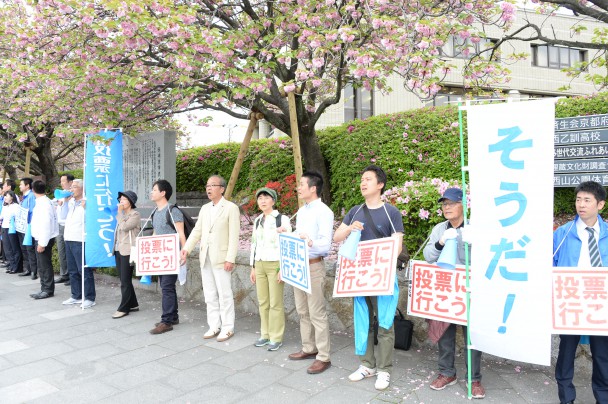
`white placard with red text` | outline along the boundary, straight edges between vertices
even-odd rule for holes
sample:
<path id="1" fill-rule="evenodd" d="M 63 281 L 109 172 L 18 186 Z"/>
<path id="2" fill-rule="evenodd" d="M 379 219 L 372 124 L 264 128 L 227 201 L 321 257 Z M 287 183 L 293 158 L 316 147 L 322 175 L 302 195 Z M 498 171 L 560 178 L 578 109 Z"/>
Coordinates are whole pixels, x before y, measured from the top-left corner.
<path id="1" fill-rule="evenodd" d="M 335 279 L 333 297 L 375 296 L 384 295 L 392 295 L 394 291 L 394 283 L 400 238 L 394 237 L 387 237 L 373 240 L 361 241 L 358 246 L 356 259 L 352 261 L 340 256 L 338 262 Z"/>
<path id="2" fill-rule="evenodd" d="M 136 265 L 136 276 L 149 275 L 178 275 L 180 266 L 179 263 L 179 255 L 180 251 L 179 244 L 179 235 L 175 232 L 174 234 L 160 235 L 142 237 L 138 237 L 136 243 L 138 251 L 138 255 Z"/>
<path id="3" fill-rule="evenodd" d="M 608 270 L 595 269 L 585 270 L 578 268 L 570 268 L 561 267 L 552 269 L 552 326 L 554 334 L 587 335 L 608 335 Z"/>
<path id="4" fill-rule="evenodd" d="M 439 268 L 437 265 L 429 264 L 424 261 L 410 261 L 411 268 L 408 295 L 407 311 L 409 315 L 463 325 L 467 325 L 466 304 L 466 271 L 464 266 L 458 266 L 453 270 Z"/>

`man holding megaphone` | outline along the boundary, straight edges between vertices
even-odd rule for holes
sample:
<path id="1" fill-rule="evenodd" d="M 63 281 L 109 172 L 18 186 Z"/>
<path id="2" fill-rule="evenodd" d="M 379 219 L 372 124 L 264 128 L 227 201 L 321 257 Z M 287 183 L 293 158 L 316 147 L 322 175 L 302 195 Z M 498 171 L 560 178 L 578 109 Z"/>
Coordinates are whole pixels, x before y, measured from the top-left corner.
<path id="1" fill-rule="evenodd" d="M 435 263 L 442 268 L 449 269 L 454 269 L 455 265 L 465 265 L 465 244 L 462 237 L 464 227 L 463 194 L 462 190 L 458 188 L 447 188 L 438 201 L 441 205 L 442 211 L 446 221 L 438 224 L 433 228 L 428 242 L 423 251 L 425 260 L 430 263 Z M 457 383 L 456 370 L 454 364 L 456 345 L 456 325 L 435 320 L 429 320 L 429 336 L 432 341 L 438 343 L 439 353 L 438 361 L 439 375 L 430 386 L 432 390 L 442 390 L 446 387 Z M 471 350 L 472 370 L 472 383 L 471 390 L 473 398 L 481 399 L 485 397 L 485 390 L 481 384 L 481 351 Z M 467 330 L 463 325 L 463 334 L 466 340 Z M 465 355 L 465 363 L 468 356 Z"/>

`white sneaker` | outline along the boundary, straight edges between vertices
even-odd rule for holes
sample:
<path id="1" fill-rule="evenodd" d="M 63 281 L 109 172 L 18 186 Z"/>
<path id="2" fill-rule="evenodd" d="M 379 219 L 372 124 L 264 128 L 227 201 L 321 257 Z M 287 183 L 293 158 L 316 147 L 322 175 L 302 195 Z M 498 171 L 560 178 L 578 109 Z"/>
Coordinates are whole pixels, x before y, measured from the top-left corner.
<path id="1" fill-rule="evenodd" d="M 217 336 L 216 340 L 219 342 L 223 342 L 226 341 L 231 338 L 234 334 L 234 331 L 223 331 Z"/>
<path id="2" fill-rule="evenodd" d="M 82 300 L 80 299 L 75 299 L 70 297 L 70 298 L 62 302 L 63 305 L 68 305 L 81 304 L 82 302 Z"/>
<path id="3" fill-rule="evenodd" d="M 210 339 L 216 337 L 220 332 L 220 330 L 219 329 L 215 330 L 209 329 L 208 331 L 204 333 L 203 338 L 206 339 Z"/>
<path id="4" fill-rule="evenodd" d="M 83 305 L 81 306 L 85 309 L 87 309 L 93 307 L 96 303 L 94 301 L 86 300 L 85 298 Z"/>
<path id="5" fill-rule="evenodd" d="M 378 390 L 384 390 L 389 386 L 390 382 L 390 373 L 381 371 L 377 373 L 377 379 L 375 383 L 375 388 Z"/>
<path id="6" fill-rule="evenodd" d="M 376 375 L 376 369 L 372 369 L 362 365 L 360 365 L 359 368 L 348 377 L 350 381 L 360 381 L 364 379 L 364 378 L 368 378 L 373 376 Z"/>

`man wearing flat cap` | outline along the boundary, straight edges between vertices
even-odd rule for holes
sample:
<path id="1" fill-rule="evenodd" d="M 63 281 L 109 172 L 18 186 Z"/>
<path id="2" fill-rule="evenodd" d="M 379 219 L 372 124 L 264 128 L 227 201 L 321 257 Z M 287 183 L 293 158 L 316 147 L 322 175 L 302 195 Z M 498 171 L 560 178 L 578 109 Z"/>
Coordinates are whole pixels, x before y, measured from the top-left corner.
<path id="1" fill-rule="evenodd" d="M 428 242 L 423 251 L 425 260 L 430 263 L 435 263 L 439 258 L 447 240 L 452 239 L 457 239 L 457 251 L 456 264 L 465 265 L 465 244 L 462 238 L 462 230 L 464 226 L 463 191 L 458 188 L 447 188 L 439 201 L 446 221 L 438 224 L 433 228 Z M 438 377 L 431 383 L 430 388 L 434 390 L 440 390 L 457 383 L 456 370 L 454 364 L 456 345 L 456 324 L 433 320 L 429 320 L 429 337 L 433 342 L 438 343 L 439 352 L 438 359 Z M 485 397 L 485 390 L 481 384 L 481 352 L 473 349 L 471 353 L 472 367 L 472 398 L 481 399 Z M 467 340 L 467 329 L 465 325 L 462 328 L 465 341 Z M 465 365 L 467 360 L 467 355 L 465 350 Z"/>
<path id="2" fill-rule="evenodd" d="M 223 197 L 226 186 L 226 180 L 217 174 L 209 178 L 206 185 L 206 193 L 211 202 L 204 205 L 200 210 L 197 222 L 181 251 L 182 264 L 186 262 L 187 255 L 194 249 L 196 243 L 200 241 L 200 252 L 199 256 L 204 296 L 207 309 L 207 318 L 209 329 L 202 337 L 206 339 L 216 338 L 218 342 L 226 341 L 234 335 L 235 308 L 231 282 L 231 275 L 235 265 L 238 246 L 240 225 L 240 212 L 238 206 Z"/>

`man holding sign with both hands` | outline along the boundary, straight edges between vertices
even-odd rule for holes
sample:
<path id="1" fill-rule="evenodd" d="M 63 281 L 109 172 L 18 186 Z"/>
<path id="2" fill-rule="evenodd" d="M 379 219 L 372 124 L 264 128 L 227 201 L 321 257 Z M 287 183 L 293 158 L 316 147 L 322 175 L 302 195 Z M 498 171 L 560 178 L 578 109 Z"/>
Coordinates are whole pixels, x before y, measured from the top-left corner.
<path id="1" fill-rule="evenodd" d="M 361 193 L 365 200 L 364 204 L 353 207 L 344 218 L 342 223 L 335 233 L 333 241 L 340 242 L 346 239 L 352 231 L 361 231 L 361 241 L 371 240 L 394 236 L 399 238 L 399 253 L 401 252 L 404 229 L 400 212 L 393 206 L 385 203 L 381 200 L 381 196 L 384 191 L 387 179 L 385 172 L 379 166 L 371 165 L 364 169 L 361 179 L 360 187 Z M 360 381 L 369 377 L 376 376 L 375 389 L 384 390 L 389 386 L 393 363 L 395 334 L 392 322 L 398 299 L 398 286 L 393 295 L 384 297 L 372 296 L 358 297 L 354 299 L 365 299 L 365 304 L 369 318 L 369 328 L 367 334 L 367 342 L 364 352 L 357 352 L 362 363 L 357 370 L 348 377 L 352 381 Z M 375 314 L 378 319 L 389 318 L 389 324 L 379 320 L 378 335 L 378 351 L 374 353 L 374 338 L 373 319 Z M 357 301 L 355 301 L 355 311 L 357 311 Z"/>

